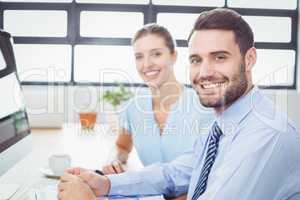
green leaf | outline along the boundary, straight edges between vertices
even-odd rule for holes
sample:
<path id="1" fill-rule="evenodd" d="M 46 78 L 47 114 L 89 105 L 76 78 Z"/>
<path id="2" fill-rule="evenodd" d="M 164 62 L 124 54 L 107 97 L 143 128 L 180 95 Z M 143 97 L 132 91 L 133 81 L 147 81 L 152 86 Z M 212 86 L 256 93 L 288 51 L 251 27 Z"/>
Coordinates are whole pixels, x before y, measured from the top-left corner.
<path id="1" fill-rule="evenodd" d="M 106 102 L 109 103 L 115 108 L 121 104 L 123 102 L 128 100 L 132 97 L 134 96 L 132 92 L 122 84 L 117 84 L 119 85 L 115 88 L 111 90 L 106 90 L 103 95 L 101 99 Z"/>

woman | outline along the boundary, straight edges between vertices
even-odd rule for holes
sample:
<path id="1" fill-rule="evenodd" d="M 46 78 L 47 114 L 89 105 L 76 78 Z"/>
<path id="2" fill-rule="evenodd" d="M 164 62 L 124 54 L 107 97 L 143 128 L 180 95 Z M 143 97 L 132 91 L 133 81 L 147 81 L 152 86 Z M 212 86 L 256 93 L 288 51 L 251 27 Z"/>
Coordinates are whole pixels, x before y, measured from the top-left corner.
<path id="1" fill-rule="evenodd" d="M 134 144 L 141 161 L 146 166 L 156 162 L 169 162 L 192 146 L 196 138 L 199 137 L 201 129 L 210 122 L 212 116 L 209 111 L 199 110 L 199 105 L 194 105 L 199 102 L 197 97 L 193 90 L 184 86 L 176 80 L 173 68 L 177 58 L 174 41 L 168 30 L 165 28 L 156 24 L 148 24 L 138 31 L 132 40 L 132 44 L 135 57 L 137 71 L 148 87 L 143 89 L 139 88 L 136 96 L 129 103 L 125 109 L 121 113 L 119 122 L 121 128 L 116 143 L 117 151 L 115 161 L 111 164 L 103 167 L 104 174 L 119 173 L 123 172 L 122 164 L 126 162 Z"/>

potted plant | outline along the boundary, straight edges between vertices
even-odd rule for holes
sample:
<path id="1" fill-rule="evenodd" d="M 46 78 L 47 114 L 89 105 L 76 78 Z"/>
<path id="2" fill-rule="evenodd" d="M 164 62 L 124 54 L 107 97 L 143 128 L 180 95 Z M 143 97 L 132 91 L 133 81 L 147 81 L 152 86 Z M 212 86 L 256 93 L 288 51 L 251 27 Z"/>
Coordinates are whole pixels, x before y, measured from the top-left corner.
<path id="1" fill-rule="evenodd" d="M 133 95 L 133 93 L 127 88 L 122 84 L 120 84 L 113 90 L 106 90 L 103 95 L 102 98 L 103 101 L 111 104 L 114 110 L 123 102 L 129 100 Z"/>
<path id="2" fill-rule="evenodd" d="M 107 90 L 105 91 L 100 99 L 107 103 L 108 103 L 112 106 L 113 110 L 113 112 L 111 116 L 111 120 L 106 120 L 106 123 L 110 124 L 111 127 L 114 132 L 118 125 L 117 121 L 116 112 L 116 111 L 119 105 L 133 97 L 133 93 L 127 88 L 122 84 L 118 84 L 118 86 L 111 90 Z"/>
<path id="3" fill-rule="evenodd" d="M 79 119 L 81 126 L 82 130 L 88 132 L 93 132 L 96 124 L 97 118 L 97 114 L 96 110 L 97 106 L 97 98 L 91 98 L 93 97 L 90 91 L 85 91 L 81 93 L 80 107 L 79 114 Z"/>
<path id="4" fill-rule="evenodd" d="M 79 114 L 80 122 L 82 129 L 86 131 L 90 131 L 94 130 L 94 125 L 95 127 L 97 117 L 97 113 L 95 112 L 80 112 Z"/>

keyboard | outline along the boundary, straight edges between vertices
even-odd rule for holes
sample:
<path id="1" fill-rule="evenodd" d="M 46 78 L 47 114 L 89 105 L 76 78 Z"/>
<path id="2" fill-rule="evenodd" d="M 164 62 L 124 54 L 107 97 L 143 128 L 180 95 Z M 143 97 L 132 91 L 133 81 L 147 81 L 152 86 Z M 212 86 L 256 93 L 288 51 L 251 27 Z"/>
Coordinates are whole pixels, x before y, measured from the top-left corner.
<path id="1" fill-rule="evenodd" d="M 33 188 L 29 188 L 24 194 L 20 200 L 56 200 L 57 198 L 57 188 L 55 186 L 51 185 L 38 189 Z"/>
<path id="2" fill-rule="evenodd" d="M 17 191 L 20 187 L 19 185 L 15 184 L 0 184 L 0 200 L 9 200 Z"/>

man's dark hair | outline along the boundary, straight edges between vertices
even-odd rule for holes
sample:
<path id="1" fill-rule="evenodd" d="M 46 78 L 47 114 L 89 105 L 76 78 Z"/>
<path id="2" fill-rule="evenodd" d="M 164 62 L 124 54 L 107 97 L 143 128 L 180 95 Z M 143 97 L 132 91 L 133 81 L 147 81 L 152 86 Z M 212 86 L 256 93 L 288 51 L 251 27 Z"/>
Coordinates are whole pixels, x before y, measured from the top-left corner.
<path id="1" fill-rule="evenodd" d="M 239 46 L 241 54 L 245 55 L 248 49 L 254 46 L 254 38 L 252 30 L 247 22 L 243 19 L 241 15 L 234 11 L 229 9 L 223 8 L 218 8 L 208 11 L 202 12 L 196 21 L 190 34 L 188 38 L 188 42 L 190 41 L 191 37 L 195 31 L 203 30 L 216 29 L 230 30 L 234 32 L 236 42 Z"/>

